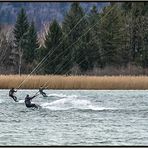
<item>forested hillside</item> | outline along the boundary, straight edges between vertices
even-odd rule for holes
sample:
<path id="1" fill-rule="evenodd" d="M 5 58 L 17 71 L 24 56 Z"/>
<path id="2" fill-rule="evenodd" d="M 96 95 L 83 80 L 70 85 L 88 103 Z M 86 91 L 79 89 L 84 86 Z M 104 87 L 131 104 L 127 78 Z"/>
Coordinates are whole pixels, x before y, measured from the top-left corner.
<path id="1" fill-rule="evenodd" d="M 38 30 L 42 28 L 44 24 L 48 23 L 54 19 L 57 19 L 58 22 L 62 22 L 63 19 L 66 12 L 67 11 L 69 10 L 71 3 L 69 2 L 0 2 L 0 20 L 1 24 L 8 24 L 10 25 L 15 23 L 17 15 L 20 10 L 20 8 L 24 8 L 26 11 L 28 18 L 31 21 L 33 19 Z M 80 5 L 85 9 L 83 10 L 89 11 L 94 4 L 96 5 L 98 9 L 100 9 L 109 3 L 105 2 L 94 2 L 86 3 L 84 2 Z"/>
<path id="2" fill-rule="evenodd" d="M 21 8 L 17 15 L 15 23 L 14 21 L 14 26 L 1 25 L 0 32 L 0 54 L 0 69 L 1 73 L 19 73 L 46 74 L 75 74 L 104 75 L 135 75 L 148 74 L 148 2 L 112 2 L 102 8 L 102 12 L 95 3 L 87 13 L 82 4 L 77 2 L 70 3 L 69 9 L 65 9 L 65 14 L 60 22 L 56 17 L 52 16 L 52 19 L 46 27 L 42 31 L 38 31 L 36 24 L 36 19 L 29 19 L 28 11 L 24 8 Z M 44 13 L 44 15 L 51 17 L 51 13 Z M 87 3 L 88 6 L 91 3 Z M 42 13 L 39 10 L 38 13 Z"/>

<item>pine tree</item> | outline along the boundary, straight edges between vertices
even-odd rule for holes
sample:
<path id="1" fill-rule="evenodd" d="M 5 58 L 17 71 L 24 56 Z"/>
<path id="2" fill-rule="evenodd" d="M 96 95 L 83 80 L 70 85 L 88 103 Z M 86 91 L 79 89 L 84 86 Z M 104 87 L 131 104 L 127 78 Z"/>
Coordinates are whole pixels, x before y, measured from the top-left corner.
<path id="1" fill-rule="evenodd" d="M 55 19 L 50 25 L 49 28 L 48 32 L 45 37 L 45 57 L 49 52 L 49 55 L 45 63 L 44 62 L 45 72 L 49 74 L 53 74 L 56 73 L 59 68 L 60 66 L 61 68 L 61 63 L 63 59 L 62 57 L 63 57 L 61 53 L 63 52 L 62 44 L 61 44 L 63 33 L 62 35 L 62 30 L 60 26 Z"/>
<path id="2" fill-rule="evenodd" d="M 132 4 L 132 2 L 122 2 L 121 5 L 121 9 L 125 12 L 123 13 L 127 13 L 131 10 Z"/>
<path id="3" fill-rule="evenodd" d="M 28 65 L 28 63 L 32 63 L 34 61 L 35 57 L 35 52 L 37 49 L 38 47 L 39 49 L 39 45 L 37 37 L 37 34 L 34 23 L 32 20 L 31 26 L 30 24 L 27 34 L 26 39 L 27 40 L 25 45 L 24 56 L 25 61 Z"/>
<path id="4" fill-rule="evenodd" d="M 14 29 L 13 33 L 14 32 L 15 41 L 14 41 L 17 48 L 17 50 L 19 57 L 19 64 L 18 62 L 19 68 L 19 74 L 21 74 L 22 62 L 23 53 L 25 48 L 26 38 L 27 33 L 29 26 L 29 25 L 26 14 L 25 10 L 22 8 L 20 12 L 17 17 L 17 19 Z"/>
<path id="5" fill-rule="evenodd" d="M 74 43 L 76 43 L 68 49 L 69 57 L 69 64 L 72 65 L 68 67 L 73 67 L 75 65 L 81 65 L 79 64 L 82 58 L 84 59 L 85 57 L 83 50 L 82 52 L 83 38 L 79 38 L 86 32 L 87 22 L 84 16 L 85 14 L 82 8 L 78 2 L 73 2 L 71 5 L 70 10 L 69 10 L 64 18 L 63 25 L 62 24 L 63 31 L 65 35 L 69 34 L 67 38 L 67 47 L 68 47 Z M 79 39 L 79 43 L 78 41 Z"/>
<path id="6" fill-rule="evenodd" d="M 99 18 L 99 15 L 96 5 L 94 5 L 91 10 L 90 12 L 89 19 L 90 24 L 93 24 L 97 22 Z"/>
<path id="7" fill-rule="evenodd" d="M 132 3 L 131 14 L 132 25 L 131 28 L 131 53 L 132 61 L 135 63 L 139 61 L 140 51 L 142 38 L 139 35 L 139 34 L 141 30 L 141 13 L 142 11 L 140 6 L 138 2 L 138 4 L 136 3 Z"/>
<path id="8" fill-rule="evenodd" d="M 121 17 L 121 13 L 119 8 L 117 4 L 114 4 L 107 6 L 104 10 L 101 17 L 100 28 L 100 42 L 101 46 L 100 46 L 103 56 L 101 57 L 102 63 L 104 67 L 107 66 L 120 66 L 120 59 L 119 54 L 121 46 L 122 40 L 122 34 L 120 31 L 120 29 L 122 25 Z M 109 14 L 108 11 L 111 11 Z M 108 13 L 107 15 L 105 14 Z"/>
<path id="9" fill-rule="evenodd" d="M 100 27 L 100 16 L 98 12 L 97 7 L 94 5 L 91 10 L 89 16 L 88 21 L 89 19 L 89 27 L 90 27 L 94 26 L 89 33 L 88 37 L 88 41 L 86 41 L 86 45 L 85 48 L 87 52 L 86 56 L 87 58 L 87 70 L 91 70 L 95 67 L 97 66 L 97 67 L 99 66 L 100 68 L 101 64 L 100 55 L 101 55 L 100 46 L 100 41 L 99 43 L 100 35 L 99 37 L 100 33 L 99 35 L 100 30 L 99 25 Z"/>
<path id="10" fill-rule="evenodd" d="M 17 17 L 17 20 L 15 25 L 14 30 L 15 43 L 17 47 L 21 46 L 23 49 L 23 44 L 21 44 L 23 41 L 25 35 L 28 30 L 29 26 L 29 25 L 26 14 L 25 10 L 22 8 L 20 12 Z"/>
<path id="11" fill-rule="evenodd" d="M 140 62 L 142 62 L 145 56 L 141 54 L 145 53 L 144 52 L 143 47 L 142 47 L 144 43 L 143 44 L 144 38 L 144 22 L 145 24 L 144 14 L 146 11 L 144 10 L 146 10 L 144 6 L 144 2 L 137 3 L 135 2 L 124 2 L 121 6 L 123 9 L 125 20 L 126 21 L 125 26 L 124 34 L 126 34 L 126 43 L 127 47 L 129 50 L 129 61 L 130 65 L 135 65 L 140 66 L 144 65 Z M 126 56 L 127 58 L 127 55 Z"/>

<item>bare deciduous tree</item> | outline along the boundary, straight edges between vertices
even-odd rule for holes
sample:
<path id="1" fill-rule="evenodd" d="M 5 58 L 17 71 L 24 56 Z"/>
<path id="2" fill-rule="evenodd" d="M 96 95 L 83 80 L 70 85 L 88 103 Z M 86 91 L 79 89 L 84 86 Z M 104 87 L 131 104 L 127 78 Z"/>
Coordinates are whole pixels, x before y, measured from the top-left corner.
<path id="1" fill-rule="evenodd" d="M 6 74 L 15 73 L 15 68 L 17 64 L 17 54 L 15 50 L 15 47 L 13 41 L 12 28 L 8 27 L 2 27 L 1 25 L 0 30 L 0 54 L 1 52 L 0 57 L 0 73 Z"/>

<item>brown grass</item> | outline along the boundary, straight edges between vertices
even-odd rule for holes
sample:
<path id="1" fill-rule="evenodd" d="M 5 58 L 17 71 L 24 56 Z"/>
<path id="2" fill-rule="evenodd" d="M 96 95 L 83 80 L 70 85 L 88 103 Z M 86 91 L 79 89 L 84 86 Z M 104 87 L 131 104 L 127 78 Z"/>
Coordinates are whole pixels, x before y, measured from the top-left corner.
<path id="1" fill-rule="evenodd" d="M 38 88 L 44 84 L 48 81 L 49 81 L 47 85 L 49 89 L 148 89 L 148 77 L 146 76 L 69 76 L 43 75 L 32 75 L 34 76 L 30 76 L 21 87 L 23 89 L 33 89 Z M 13 88 L 11 87 L 17 88 L 22 81 L 28 76 L 26 75 L 19 76 L 17 75 L 0 75 L 0 88 L 3 89 L 8 89 Z"/>

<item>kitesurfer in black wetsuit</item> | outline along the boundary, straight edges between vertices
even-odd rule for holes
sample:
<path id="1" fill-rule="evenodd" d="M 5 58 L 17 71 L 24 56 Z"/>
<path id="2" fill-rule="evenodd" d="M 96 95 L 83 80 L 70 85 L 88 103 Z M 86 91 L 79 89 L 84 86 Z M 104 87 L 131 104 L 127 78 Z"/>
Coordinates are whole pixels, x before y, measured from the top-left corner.
<path id="1" fill-rule="evenodd" d="M 39 108 L 38 107 L 36 104 L 32 104 L 31 101 L 31 100 L 37 96 L 38 95 L 35 95 L 32 97 L 31 98 L 28 94 L 25 99 L 25 103 L 26 107 L 30 108 L 31 107 Z"/>
<path id="2" fill-rule="evenodd" d="M 13 87 L 11 90 L 10 88 L 9 95 L 11 98 L 14 98 L 12 99 L 16 102 L 18 102 L 16 95 L 15 97 L 14 94 L 16 92 L 17 92 Z"/>
<path id="3" fill-rule="evenodd" d="M 40 94 L 44 97 L 47 97 L 46 93 L 42 91 L 46 88 L 40 87 L 39 90 Z"/>

